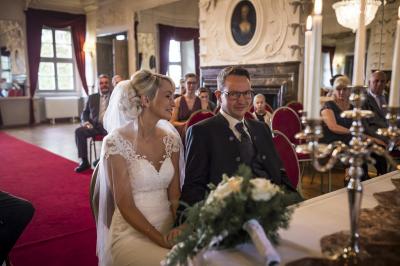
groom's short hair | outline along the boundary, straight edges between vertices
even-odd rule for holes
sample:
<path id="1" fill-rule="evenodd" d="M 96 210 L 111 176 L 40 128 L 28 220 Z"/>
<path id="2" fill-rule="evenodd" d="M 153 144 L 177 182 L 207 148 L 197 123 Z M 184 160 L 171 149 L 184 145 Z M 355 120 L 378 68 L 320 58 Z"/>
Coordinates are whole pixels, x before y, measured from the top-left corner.
<path id="1" fill-rule="evenodd" d="M 241 76 L 245 76 L 250 82 L 250 75 L 248 71 L 244 68 L 239 66 L 228 66 L 230 67 L 226 67 L 219 72 L 217 79 L 217 86 L 218 90 L 222 90 L 223 89 L 225 85 L 225 81 L 228 76 L 232 75 Z"/>

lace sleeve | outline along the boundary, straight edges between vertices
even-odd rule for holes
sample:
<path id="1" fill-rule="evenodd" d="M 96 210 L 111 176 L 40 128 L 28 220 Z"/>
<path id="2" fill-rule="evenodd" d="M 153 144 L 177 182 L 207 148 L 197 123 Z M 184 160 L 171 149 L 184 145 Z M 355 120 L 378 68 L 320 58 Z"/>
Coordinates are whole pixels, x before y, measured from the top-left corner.
<path id="1" fill-rule="evenodd" d="M 166 135 L 163 139 L 163 140 L 165 147 L 166 151 L 166 155 L 167 157 L 171 157 L 172 153 L 175 152 L 179 152 L 180 149 L 179 140 L 176 136 L 170 135 Z"/>
<path id="2" fill-rule="evenodd" d="M 110 155 L 114 155 L 116 154 L 120 155 L 126 159 L 127 160 L 134 158 L 135 158 L 135 154 L 136 154 L 132 144 L 128 141 L 125 139 L 115 131 L 113 133 L 109 135 L 104 139 L 102 153 L 102 157 L 103 155 L 106 160 Z"/>

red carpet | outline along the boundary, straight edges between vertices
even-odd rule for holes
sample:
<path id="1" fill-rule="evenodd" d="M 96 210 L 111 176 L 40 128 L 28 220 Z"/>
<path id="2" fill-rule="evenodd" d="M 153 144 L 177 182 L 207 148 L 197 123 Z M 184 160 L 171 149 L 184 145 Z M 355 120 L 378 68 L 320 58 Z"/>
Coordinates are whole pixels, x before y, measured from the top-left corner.
<path id="1" fill-rule="evenodd" d="M 34 217 L 18 241 L 11 254 L 11 260 L 15 266 L 69 266 L 73 265 L 92 266 L 97 265 L 97 259 L 95 250 L 96 236 L 94 219 L 91 214 L 88 196 L 91 171 L 80 174 L 73 172 L 76 163 L 8 135 L 0 131 L 0 189 L 31 201 L 35 208 Z"/>

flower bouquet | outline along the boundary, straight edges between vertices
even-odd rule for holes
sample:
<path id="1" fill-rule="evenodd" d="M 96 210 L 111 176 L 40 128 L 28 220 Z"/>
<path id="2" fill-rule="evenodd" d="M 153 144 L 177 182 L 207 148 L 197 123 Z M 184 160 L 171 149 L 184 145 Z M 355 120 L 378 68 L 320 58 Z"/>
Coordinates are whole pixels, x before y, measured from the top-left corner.
<path id="1" fill-rule="evenodd" d="M 256 220 L 262 228 L 267 236 L 273 243 L 277 243 L 278 239 L 278 228 L 287 228 L 292 211 L 292 209 L 287 207 L 297 199 L 296 193 L 286 193 L 268 180 L 264 178 L 255 178 L 251 179 L 251 170 L 245 166 L 241 166 L 237 174 L 233 177 L 223 176 L 223 180 L 216 186 L 210 186 L 211 190 L 206 200 L 198 203 L 192 207 L 188 208 L 186 226 L 184 230 L 178 238 L 176 244 L 169 253 L 164 261 L 166 265 L 187 265 L 188 259 L 192 258 L 200 252 L 208 249 L 225 248 L 231 248 L 251 240 L 250 236 L 245 230 L 244 225 L 251 220 Z"/>

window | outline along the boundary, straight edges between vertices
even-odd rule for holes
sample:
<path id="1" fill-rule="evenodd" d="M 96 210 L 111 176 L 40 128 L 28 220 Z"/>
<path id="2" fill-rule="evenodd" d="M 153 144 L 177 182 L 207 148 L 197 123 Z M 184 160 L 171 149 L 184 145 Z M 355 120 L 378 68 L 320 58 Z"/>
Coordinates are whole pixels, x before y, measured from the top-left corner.
<path id="1" fill-rule="evenodd" d="M 179 84 L 179 79 L 183 76 L 182 72 L 181 47 L 181 42 L 176 41 L 174 40 L 170 40 L 169 56 L 168 75 L 172 78 L 175 84 Z"/>
<path id="2" fill-rule="evenodd" d="M 322 55 L 321 61 L 322 65 L 322 82 L 321 86 L 324 88 L 328 88 L 332 86 L 330 84 L 330 80 L 332 77 L 330 61 L 330 57 L 329 53 L 324 53 L 324 52 L 320 55 Z"/>
<path id="3" fill-rule="evenodd" d="M 196 73 L 195 65 L 194 40 L 181 42 L 173 40 L 170 40 L 169 55 L 169 60 L 167 76 L 168 74 L 174 82 L 176 86 L 179 86 L 181 78 L 187 73 Z"/>
<path id="4" fill-rule="evenodd" d="M 6 80 L 7 83 L 11 83 L 12 79 L 11 78 L 11 67 L 10 56 L 5 55 L 1 55 L 1 78 L 7 79 Z"/>
<path id="5" fill-rule="evenodd" d="M 41 57 L 39 69 L 38 87 L 39 91 L 75 91 L 75 79 L 72 42 L 70 29 L 60 29 L 42 28 L 41 45 Z"/>

